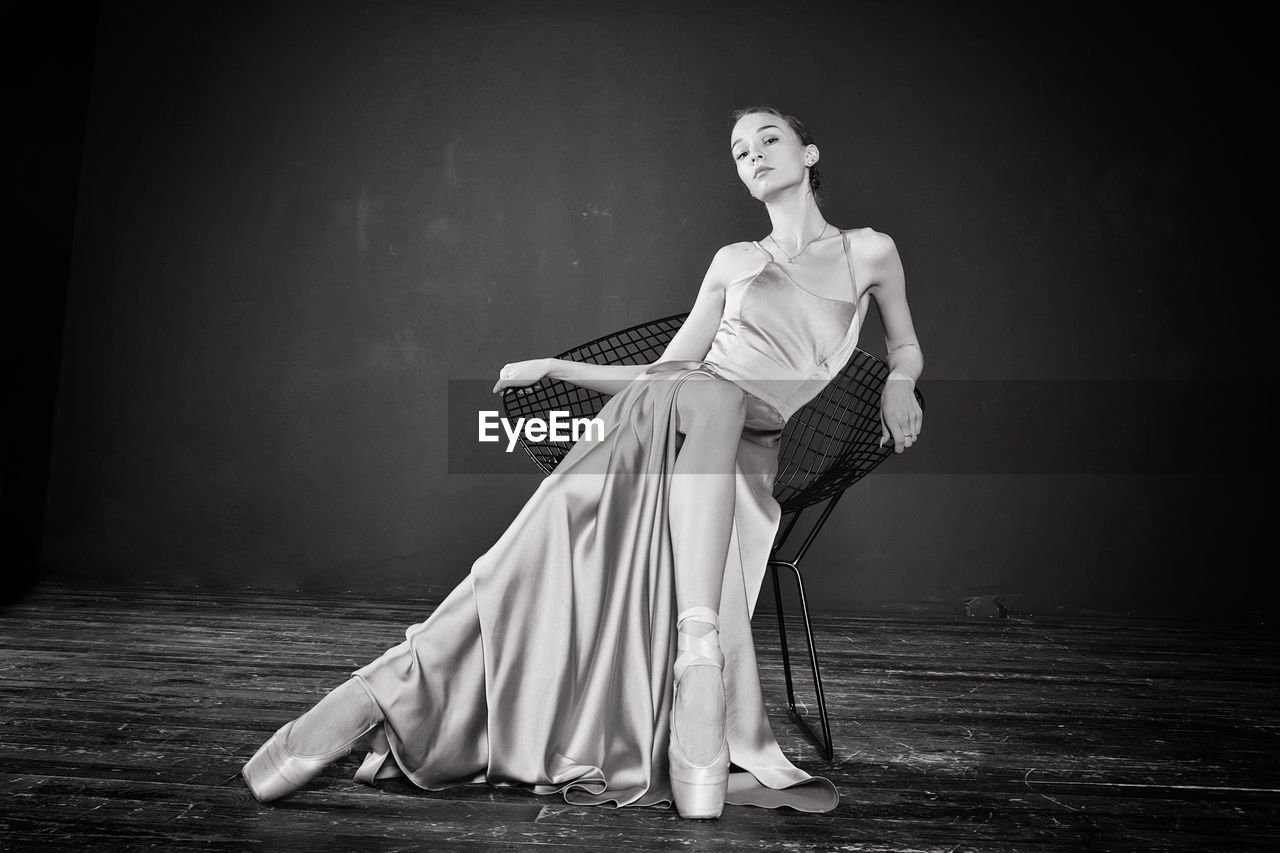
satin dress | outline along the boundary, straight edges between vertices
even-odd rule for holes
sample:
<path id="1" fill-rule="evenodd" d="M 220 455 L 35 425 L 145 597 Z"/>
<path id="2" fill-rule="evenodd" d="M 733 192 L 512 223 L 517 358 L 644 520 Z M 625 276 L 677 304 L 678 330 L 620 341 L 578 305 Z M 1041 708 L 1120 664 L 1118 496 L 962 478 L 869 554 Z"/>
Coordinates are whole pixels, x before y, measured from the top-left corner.
<path id="1" fill-rule="evenodd" d="M 727 286 L 722 320 L 704 361 L 659 361 L 609 400 L 602 409 L 603 441 L 579 441 L 539 487 L 497 542 L 474 563 L 470 574 L 425 621 L 407 628 L 405 640 L 356 672 L 376 699 L 385 717 L 355 778 L 367 783 L 401 774 L 428 791 L 469 783 L 522 787 L 539 794 L 561 793 L 568 803 L 656 807 L 672 803 L 667 756 L 676 649 L 674 563 L 668 523 L 668 489 L 679 443 L 674 403 L 681 384 L 696 373 L 722 377 L 746 390 L 748 415 L 737 453 L 734 520 L 719 609 L 731 772 L 727 803 L 818 812 L 834 809 L 839 799 L 833 783 L 792 766 L 769 728 L 749 624 L 781 514 L 772 492 L 780 433 L 788 417 L 820 392 L 853 353 L 861 324 L 847 234 L 843 236 L 852 300 L 826 298 L 802 287 L 757 243 L 761 267 Z"/>

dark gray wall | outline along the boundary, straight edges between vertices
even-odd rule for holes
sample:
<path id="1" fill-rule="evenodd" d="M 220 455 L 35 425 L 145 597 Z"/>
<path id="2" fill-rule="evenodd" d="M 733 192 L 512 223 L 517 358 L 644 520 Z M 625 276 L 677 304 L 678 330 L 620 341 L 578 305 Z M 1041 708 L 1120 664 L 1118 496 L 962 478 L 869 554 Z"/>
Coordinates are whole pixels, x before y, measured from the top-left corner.
<path id="1" fill-rule="evenodd" d="M 872 225 L 897 239 L 927 360 L 928 421 L 922 446 L 852 489 L 809 559 L 820 605 L 839 609 L 1001 592 L 1022 611 L 1089 608 L 1175 616 L 1224 616 L 1204 603 L 1224 586 L 1253 613 L 1258 576 L 1247 559 L 1263 509 L 1221 499 L 1262 481 L 1256 463 L 1223 462 L 1230 432 L 1213 399 L 1264 345 L 1216 295 L 1244 269 L 1234 248 L 1258 230 L 1237 212 L 1250 196 L 1241 112 L 1253 69 L 1213 23 L 1144 18 L 1122 6 L 851 2 L 828 7 L 778 3 L 693 4 L 327 2 L 282 4 L 108 4 L 101 10 L 69 295 L 43 555 L 54 571 L 104 578 L 434 592 L 458 582 L 538 483 L 522 458 L 493 475 L 448 473 L 445 388 L 450 380 L 490 378 L 505 360 L 546 355 L 631 323 L 687 309 L 716 247 L 767 232 L 767 218 L 737 182 L 727 150 L 728 111 L 747 102 L 772 101 L 806 118 L 823 149 L 827 216 L 842 227 Z M 876 319 L 864 327 L 863 348 L 884 352 Z"/>
<path id="2" fill-rule="evenodd" d="M 61 339 L 96 29 L 96 4 L 22 10 L 8 20 L 13 31 L 22 33 L 23 51 L 7 51 L 2 63 L 11 91 L 4 109 L 8 128 L 10 233 L 5 295 L 0 323 L 0 360 L 6 378 L 0 427 L 0 607 L 25 595 L 39 578 L 42 531 L 61 349 Z"/>

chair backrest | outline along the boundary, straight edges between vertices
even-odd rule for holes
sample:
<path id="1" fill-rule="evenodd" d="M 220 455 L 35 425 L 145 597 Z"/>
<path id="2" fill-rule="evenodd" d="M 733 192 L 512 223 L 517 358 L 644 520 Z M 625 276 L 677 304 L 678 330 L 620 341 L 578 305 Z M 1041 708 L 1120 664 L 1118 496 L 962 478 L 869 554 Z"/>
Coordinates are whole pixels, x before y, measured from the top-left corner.
<path id="1" fill-rule="evenodd" d="M 843 492 L 892 454 L 892 444 L 880 448 L 879 398 L 890 369 L 883 360 L 858 348 L 843 369 L 818 396 L 793 415 L 785 427 L 779 446 L 779 465 L 773 493 L 786 515 Z M 644 323 L 593 340 L 560 354 L 557 358 L 601 364 L 643 364 L 655 361 L 687 317 L 684 313 Z M 505 417 L 548 418 L 551 411 L 569 412 L 571 417 L 594 417 L 609 398 L 603 394 L 560 381 L 545 381 L 517 392 L 508 389 L 502 396 Z M 544 473 L 553 471 L 572 446 L 572 442 L 528 442 L 521 438 L 520 444 Z M 917 388 L 916 397 L 923 407 L 923 398 Z"/>

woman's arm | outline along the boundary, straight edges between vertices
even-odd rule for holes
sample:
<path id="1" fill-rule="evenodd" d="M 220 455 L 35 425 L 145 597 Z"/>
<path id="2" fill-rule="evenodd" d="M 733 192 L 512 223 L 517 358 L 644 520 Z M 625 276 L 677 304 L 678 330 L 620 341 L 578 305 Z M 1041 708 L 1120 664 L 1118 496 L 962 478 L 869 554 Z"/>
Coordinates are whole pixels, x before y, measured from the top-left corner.
<path id="1" fill-rule="evenodd" d="M 914 387 L 923 370 L 923 355 L 913 324 L 905 287 L 905 276 L 899 254 L 893 240 L 886 235 L 873 232 L 866 240 L 866 261 L 872 272 L 872 293 L 876 301 L 885 333 L 887 358 L 890 373 L 882 394 L 881 409 L 883 432 L 881 443 L 892 440 L 898 453 L 915 443 L 921 432 L 923 413 L 914 395 Z"/>
<path id="2" fill-rule="evenodd" d="M 637 376 L 651 365 L 646 364 L 634 365 L 601 365 L 553 358 L 545 359 L 547 366 L 544 374 L 546 378 L 561 380 L 609 395 L 615 394 L 622 390 Z"/>
<path id="3" fill-rule="evenodd" d="M 734 268 L 741 265 L 742 243 L 720 248 L 713 258 L 688 317 L 666 347 L 658 362 L 681 360 L 701 361 L 708 353 L 724 312 L 726 285 Z"/>
<path id="4" fill-rule="evenodd" d="M 615 394 L 651 365 L 601 365 L 554 358 L 544 358 L 505 364 L 493 389 L 494 394 L 508 387 L 523 387 L 532 385 L 545 378 L 560 380 L 610 395 Z M 733 260 L 734 247 L 723 247 L 713 259 L 689 315 L 657 361 L 686 360 L 701 360 L 708 352 L 723 312 L 725 275 Z"/>

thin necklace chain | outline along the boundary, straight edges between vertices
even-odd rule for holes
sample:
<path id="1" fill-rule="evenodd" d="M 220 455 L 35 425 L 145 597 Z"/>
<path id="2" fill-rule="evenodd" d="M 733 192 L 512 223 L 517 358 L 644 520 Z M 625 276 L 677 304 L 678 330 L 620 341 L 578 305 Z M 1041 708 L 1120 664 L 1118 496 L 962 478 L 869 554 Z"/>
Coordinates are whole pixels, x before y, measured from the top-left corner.
<path id="1" fill-rule="evenodd" d="M 824 223 L 824 226 L 818 235 L 806 242 L 802 248 L 794 255 L 789 255 L 772 234 L 769 235 L 769 238 L 783 255 L 787 258 L 788 263 L 794 263 L 807 249 L 813 243 L 825 235 L 826 231 L 829 227 L 829 223 Z"/>

